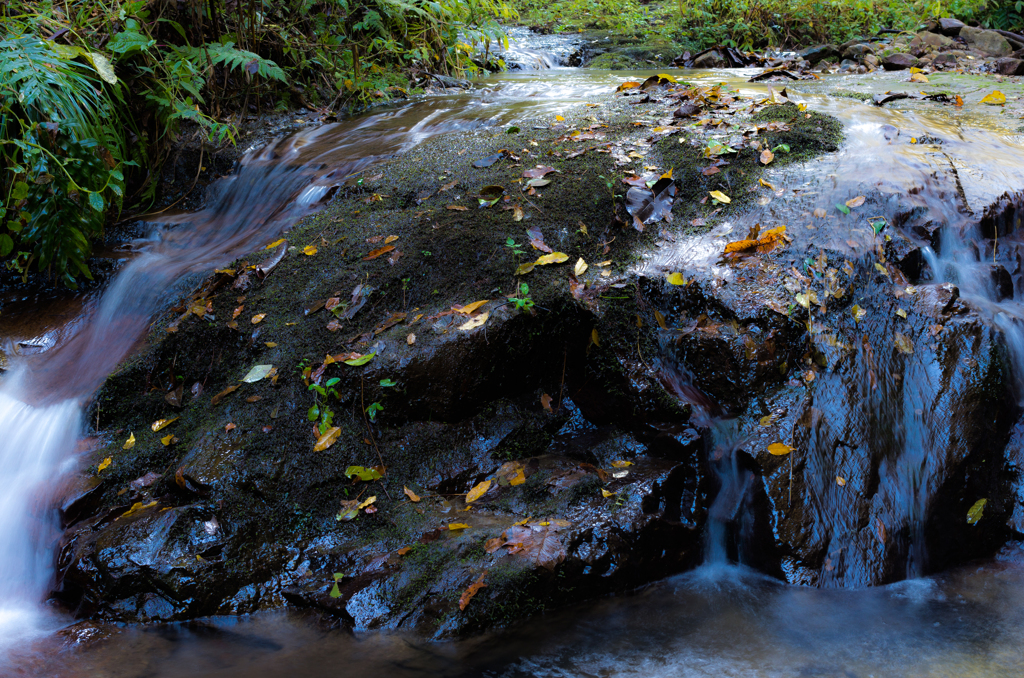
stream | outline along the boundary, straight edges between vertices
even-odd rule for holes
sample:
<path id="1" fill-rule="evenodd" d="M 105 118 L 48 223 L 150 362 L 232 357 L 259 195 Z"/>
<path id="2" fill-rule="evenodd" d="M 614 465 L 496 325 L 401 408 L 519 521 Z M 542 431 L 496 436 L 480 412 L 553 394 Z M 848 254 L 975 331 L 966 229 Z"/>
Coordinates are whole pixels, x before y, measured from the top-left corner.
<path id="1" fill-rule="evenodd" d="M 298 219 L 322 206 L 348 177 L 440 133 L 517 123 L 526 126 L 607 94 L 626 78 L 652 74 L 543 68 L 491 76 L 466 93 L 433 96 L 368 115 L 295 133 L 248 154 L 237 173 L 212 185 L 206 210 L 164 218 L 145 240 L 137 241 L 106 291 L 69 310 L 60 304 L 38 324 L 3 326 L 5 340 L 37 348 L 15 358 L 0 387 L 0 485 L 0 651 L 4 675 L 127 678 L 368 675 L 518 678 L 529 676 L 1016 676 L 1024 666 L 1024 552 L 1011 543 L 993 560 L 922 578 L 928 555 L 922 550 L 909 557 L 905 582 L 871 588 L 851 569 L 842 588 L 792 586 L 756 571 L 744 554 L 743 496 L 748 479 L 732 459 L 740 434 L 712 412 L 695 410 L 695 421 L 713 431 L 722 490 L 712 508 L 704 565 L 626 596 L 609 598 L 532 619 L 507 630 L 459 642 L 429 642 L 401 633 L 322 630 L 304 613 L 287 611 L 157 626 L 77 626 L 40 604 L 52 581 L 53 546 L 60 532 L 52 507 L 65 478 L 79 466 L 83 407 L 108 375 L 142 338 L 153 317 L 204 274 L 279 238 Z M 841 119 L 848 137 L 841 152 L 769 174 L 779 196 L 704 235 L 663 243 L 639 266 L 697 272 L 727 284 L 737 273 L 718 261 L 723 242 L 736 239 L 757 221 L 791 223 L 794 252 L 822 237 L 852 251 L 872 234 L 863 224 L 843 232 L 804 229 L 799 221 L 817 205 L 840 202 L 856 188 L 891 194 L 915 193 L 923 208 L 956 225 L 1009 189 L 1024 189 L 1023 139 L 1013 128 L 1019 122 L 992 110 L 912 101 L 895 110 L 838 95 L 837 91 L 883 92 L 896 87 L 896 75 L 879 73 L 788 84 L 790 99 Z M 914 383 L 893 396 L 865 394 L 864 405 L 879 414 L 874 424 L 901 448 L 882 472 L 881 500 L 913 530 L 931 493 L 931 424 L 920 404 L 944 387 L 940 375 L 911 371 Z M 925 253 L 922 281 L 952 283 L 1002 334 L 1024 385 L 1024 283 L 1014 278 L 1009 296 L 994 282 L 986 261 L 1016 257 L 1015 242 L 982 257 L 974 244 L 983 234 L 962 232 Z M 706 84 L 726 82 L 745 97 L 766 95 L 766 85 L 746 82 L 757 70 L 669 71 L 681 80 Z M 674 374 L 682 400 L 694 389 L 688 374 Z M 942 139 L 942 145 L 906 142 L 908 137 Z M 835 529 L 850 520 L 835 503 Z M 955 168 L 959 186 L 949 186 L 949 168 Z M 521 48 L 528 60 L 546 52 Z M 923 549 L 923 538 L 911 538 L 911 548 Z M 835 501 L 823 486 L 820 501 Z"/>

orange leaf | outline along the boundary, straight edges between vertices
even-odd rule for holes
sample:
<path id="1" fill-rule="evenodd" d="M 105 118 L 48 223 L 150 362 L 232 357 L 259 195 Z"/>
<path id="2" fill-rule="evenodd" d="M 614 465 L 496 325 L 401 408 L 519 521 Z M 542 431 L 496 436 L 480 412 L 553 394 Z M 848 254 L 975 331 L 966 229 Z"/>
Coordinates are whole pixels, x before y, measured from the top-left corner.
<path id="1" fill-rule="evenodd" d="M 460 610 L 465 610 L 466 607 L 479 590 L 487 586 L 484 582 L 488 570 L 485 570 L 476 581 L 469 586 L 462 594 L 459 601 Z"/>
<path id="2" fill-rule="evenodd" d="M 471 314 L 480 308 L 480 307 L 489 302 L 489 300 L 485 299 L 484 300 L 480 300 L 467 305 L 460 308 L 453 307 L 453 310 L 466 315 L 470 315 Z"/>
<path id="3" fill-rule="evenodd" d="M 238 389 L 238 385 L 234 385 L 229 387 L 228 387 L 221 392 L 217 394 L 212 398 L 211 403 L 212 406 L 215 406 L 228 395 Z"/>
<path id="4" fill-rule="evenodd" d="M 412 503 L 417 503 L 422 499 L 407 487 L 404 487 L 404 491 L 405 495 L 409 498 Z"/>
<path id="5" fill-rule="evenodd" d="M 491 480 L 487 479 L 473 487 L 467 495 L 466 498 L 466 503 L 470 503 L 477 500 L 485 494 L 490 488 L 491 484 Z"/>
<path id="6" fill-rule="evenodd" d="M 255 325 L 259 323 L 264 319 L 266 315 L 265 313 L 261 313 L 261 314 L 254 315 L 251 320 L 251 324 Z"/>
<path id="7" fill-rule="evenodd" d="M 365 261 L 374 259 L 386 253 L 394 250 L 396 248 L 392 245 L 387 245 L 373 250 L 365 257 L 361 260 Z"/>
<path id="8" fill-rule="evenodd" d="M 544 393 L 541 397 L 541 402 L 543 409 L 550 413 L 553 411 L 551 406 L 552 398 L 549 394 Z"/>
<path id="9" fill-rule="evenodd" d="M 324 451 L 333 445 L 337 440 L 340 435 L 340 427 L 331 427 L 318 439 L 314 447 L 314 451 Z"/>

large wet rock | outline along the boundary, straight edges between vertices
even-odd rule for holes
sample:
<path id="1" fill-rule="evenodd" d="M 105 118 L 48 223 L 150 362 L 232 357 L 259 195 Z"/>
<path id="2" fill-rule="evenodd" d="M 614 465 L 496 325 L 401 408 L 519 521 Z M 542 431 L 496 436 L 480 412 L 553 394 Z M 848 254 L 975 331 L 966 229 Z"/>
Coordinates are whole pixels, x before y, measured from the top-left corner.
<path id="1" fill-rule="evenodd" d="M 824 44 L 806 48 L 798 53 L 799 57 L 813 66 L 826 59 L 833 59 L 839 57 L 841 53 L 836 45 L 828 44 Z"/>
<path id="2" fill-rule="evenodd" d="M 919 59 L 907 53 L 895 53 L 885 57 L 882 61 L 882 65 L 885 70 L 889 71 L 909 69 L 918 65 Z"/>
<path id="3" fill-rule="evenodd" d="M 1003 57 L 1010 55 L 1014 50 L 1007 39 L 995 31 L 966 26 L 958 33 L 971 47 L 988 56 Z"/>
<path id="4" fill-rule="evenodd" d="M 1007 76 L 1015 76 L 1024 75 L 1024 60 L 1010 57 L 1006 57 L 995 60 L 992 65 L 992 71 Z"/>

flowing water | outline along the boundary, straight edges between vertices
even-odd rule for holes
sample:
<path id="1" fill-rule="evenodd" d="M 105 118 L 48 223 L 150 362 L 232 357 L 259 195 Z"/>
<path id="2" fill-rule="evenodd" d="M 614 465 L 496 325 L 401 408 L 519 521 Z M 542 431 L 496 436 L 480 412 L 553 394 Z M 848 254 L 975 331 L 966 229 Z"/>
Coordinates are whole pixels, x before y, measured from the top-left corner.
<path id="1" fill-rule="evenodd" d="M 552 70 L 492 77 L 471 93 L 439 97 L 289 136 L 248 154 L 237 174 L 212 186 L 207 209 L 160 222 L 99 298 L 86 301 L 80 320 L 48 334 L 42 354 L 17 358 L 0 387 L 0 617 L 0 652 L 11 656 L 10 674 L 120 677 L 335 675 L 341 657 L 345 674 L 403 676 L 773 676 L 1018 675 L 1024 663 L 1024 566 L 1013 548 L 993 563 L 887 587 L 835 591 L 789 586 L 729 562 L 751 563 L 748 502 L 752 477 L 738 452 L 746 442 L 731 419 L 703 394 L 666 349 L 662 365 L 667 387 L 695 407 L 695 422 L 713 433 L 708 452 L 722 485 L 712 509 L 705 567 L 651 586 L 634 596 L 605 600 L 523 625 L 506 633 L 457 643 L 428 644 L 397 634 L 319 632 L 299 615 L 281 613 L 148 628 L 84 628 L 57 637 L 48 632 L 65 622 L 39 608 L 50 584 L 57 526 L 52 509 L 60 479 L 75 469 L 82 408 L 109 373 L 142 337 L 153 316 L 199 275 L 272 241 L 302 216 L 318 208 L 348 176 L 443 132 L 545 117 L 609 92 L 624 74 Z M 990 260 L 1009 261 L 1017 254 L 1012 242 L 993 252 L 969 217 L 1009 187 L 1024 188 L 1021 141 L 996 114 L 926 106 L 890 112 L 830 94 L 838 87 L 888 88 L 893 82 L 879 76 L 790 85 L 791 97 L 843 119 L 849 139 L 842 152 L 776 176 L 783 195 L 736 223 L 656 252 L 644 266 L 687 268 L 727 282 L 736 272 L 716 263 L 722 242 L 754 220 L 789 217 L 848 195 L 851 187 L 867 187 L 879 193 L 914 195 L 946 228 L 921 275 L 923 282 L 950 281 L 1002 331 L 1018 365 L 1024 366 L 1024 281 L 1016 276 L 1011 297 L 992 283 Z M 883 412 L 874 425 L 889 428 L 899 449 L 883 474 L 882 500 L 909 525 L 919 524 L 932 494 L 933 427 L 922 407 L 942 389 L 941 380 L 923 370 L 906 374 L 914 383 L 896 398 L 865 392 L 860 406 Z M 767 91 L 742 72 L 692 72 L 679 75 L 702 82 L 729 82 L 747 95 Z M 823 237 L 840 250 L 865 235 L 863 226 L 844 234 L 794 230 L 794 250 Z M 835 531 L 852 519 L 825 486 L 814 497 L 835 508 Z M 942 146 L 893 142 L 896 128 L 902 136 L 939 136 Z M 925 554 L 910 557 L 907 576 L 919 575 Z M 867 379 L 863 356 L 853 369 L 854 381 Z M 88 647 L 64 656 L 69 638 Z"/>

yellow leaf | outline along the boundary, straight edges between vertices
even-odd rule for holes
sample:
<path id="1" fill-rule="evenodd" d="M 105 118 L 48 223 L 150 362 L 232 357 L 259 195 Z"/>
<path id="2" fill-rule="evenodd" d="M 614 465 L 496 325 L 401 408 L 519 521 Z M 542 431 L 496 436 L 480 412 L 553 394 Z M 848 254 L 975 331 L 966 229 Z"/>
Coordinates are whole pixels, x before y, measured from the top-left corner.
<path id="1" fill-rule="evenodd" d="M 569 256 L 559 251 L 539 257 L 534 263 L 534 265 L 545 265 L 558 263 L 562 263 L 568 260 Z"/>
<path id="2" fill-rule="evenodd" d="M 312 256 L 316 254 L 318 250 L 315 245 L 307 245 L 303 250 L 303 254 L 308 256 Z"/>
<path id="3" fill-rule="evenodd" d="M 712 198 L 722 203 L 726 204 L 731 203 L 731 199 L 726 195 L 720 191 L 711 191 L 709 194 Z"/>
<path id="4" fill-rule="evenodd" d="M 874 265 L 877 270 L 882 274 L 888 277 L 890 275 L 888 270 L 883 264 L 876 262 Z"/>
<path id="5" fill-rule="evenodd" d="M 1006 96 L 1001 92 L 996 90 L 985 96 L 981 101 L 981 103 L 989 105 L 1004 105 L 1006 102 Z"/>
<path id="6" fill-rule="evenodd" d="M 783 456 L 788 454 L 792 451 L 791 447 L 782 443 L 774 443 L 768 446 L 767 451 L 771 454 L 775 456 Z"/>
<path id="7" fill-rule="evenodd" d="M 467 331 L 475 329 L 485 324 L 489 317 L 489 312 L 486 311 L 470 319 L 458 328 L 463 331 Z"/>
<path id="8" fill-rule="evenodd" d="M 178 419 L 178 417 L 167 419 L 161 419 L 154 422 L 151 426 L 152 431 L 157 432 L 165 428 L 172 423 Z"/>
<path id="9" fill-rule="evenodd" d="M 489 490 L 492 480 L 487 479 L 473 487 L 466 496 L 466 502 L 471 503 L 477 500 L 485 494 Z"/>
<path id="10" fill-rule="evenodd" d="M 667 330 L 668 328 L 666 320 L 663 314 L 659 310 L 655 309 L 654 313 L 656 321 L 661 329 Z"/>
<path id="11" fill-rule="evenodd" d="M 845 203 L 847 207 L 854 208 L 858 207 L 864 204 L 865 200 L 865 196 L 861 195 L 863 196 L 858 196 L 849 200 Z"/>
<path id="12" fill-rule="evenodd" d="M 266 315 L 265 313 L 261 313 L 261 314 L 254 315 L 251 320 L 251 324 L 255 325 L 259 323 L 264 319 Z"/>
<path id="13" fill-rule="evenodd" d="M 774 185 L 769 182 L 765 181 L 762 177 L 759 180 L 760 185 L 764 186 L 770 190 L 774 191 L 775 189 Z"/>
<path id="14" fill-rule="evenodd" d="M 926 83 L 930 82 L 927 77 L 927 76 L 922 73 L 915 73 L 911 75 L 910 82 Z"/>
<path id="15" fill-rule="evenodd" d="M 526 481 L 524 470 L 523 468 L 518 468 L 516 474 L 508 483 L 512 486 L 516 486 L 522 484 Z"/>
<path id="16" fill-rule="evenodd" d="M 770 427 L 775 423 L 776 419 L 775 415 L 766 415 L 759 420 L 759 425 L 763 427 Z"/>
<path id="17" fill-rule="evenodd" d="M 526 262 L 528 263 L 521 264 L 516 270 L 514 274 L 518 276 L 519 275 L 524 275 L 529 273 L 533 270 L 535 266 L 535 262 Z"/>
<path id="18" fill-rule="evenodd" d="M 137 502 L 132 505 L 129 510 L 119 516 L 121 517 L 127 517 L 140 512 L 144 510 L 152 507 L 156 505 L 157 501 L 155 500 L 145 504 L 141 502 Z"/>
<path id="19" fill-rule="evenodd" d="M 895 333 L 894 342 L 897 348 L 900 352 L 908 355 L 914 353 L 914 346 L 912 340 L 907 336 L 898 332 Z"/>
<path id="20" fill-rule="evenodd" d="M 452 523 L 448 525 L 448 530 L 453 531 L 467 529 L 471 526 L 464 523 Z"/>
<path id="21" fill-rule="evenodd" d="M 836 483 L 840 486 L 845 486 L 846 482 L 847 481 L 843 478 L 837 475 L 836 479 Z"/>
<path id="22" fill-rule="evenodd" d="M 660 179 L 672 179 L 673 177 L 673 169 L 671 169 L 667 172 L 661 175 Z"/>
<path id="23" fill-rule="evenodd" d="M 526 525 L 530 519 L 531 518 L 527 517 L 517 522 L 512 525 L 513 527 L 522 526 Z"/>
<path id="24" fill-rule="evenodd" d="M 616 460 L 611 462 L 611 466 L 617 468 L 623 468 L 634 465 L 634 463 L 630 461 L 622 460 Z"/>
<path id="25" fill-rule="evenodd" d="M 600 344 L 598 332 L 596 328 L 593 327 L 590 340 L 593 345 L 600 347 Z"/>
<path id="26" fill-rule="evenodd" d="M 357 510 L 361 510 L 370 505 L 376 502 L 377 496 L 371 496 L 357 506 Z"/>
<path id="27" fill-rule="evenodd" d="M 489 302 L 489 300 L 485 299 L 484 300 L 480 300 L 467 305 L 459 309 L 454 309 L 458 312 L 467 315 L 471 314 L 485 304 Z"/>
<path id="28" fill-rule="evenodd" d="M 285 239 L 279 239 L 266 246 L 265 250 L 266 249 L 272 249 L 276 247 L 285 242 L 286 242 Z"/>
<path id="29" fill-rule="evenodd" d="M 607 490 L 602 488 L 601 493 L 602 491 L 602 496 L 605 498 L 609 498 L 615 495 L 616 494 L 615 492 L 611 492 Z"/>
<path id="30" fill-rule="evenodd" d="M 958 107 L 962 107 L 964 103 L 962 97 L 958 94 L 956 97 L 955 101 L 955 105 Z"/>
<path id="31" fill-rule="evenodd" d="M 577 277 L 582 275 L 587 271 L 588 265 L 581 256 L 576 263 L 574 268 L 574 272 Z"/>
<path id="32" fill-rule="evenodd" d="M 99 464 L 97 468 L 97 472 L 101 472 L 112 464 L 112 458 L 107 457 Z"/>
<path id="33" fill-rule="evenodd" d="M 331 427 L 322 435 L 318 439 L 314 447 L 314 451 L 323 451 L 331 447 L 337 440 L 340 435 L 340 427 Z"/>
<path id="34" fill-rule="evenodd" d="M 177 442 L 177 438 L 173 434 L 169 434 L 161 439 L 161 443 L 165 446 L 169 446 Z"/>
<path id="35" fill-rule="evenodd" d="M 407 487 L 403 487 L 405 495 L 409 498 L 411 502 L 416 503 L 420 502 L 420 497 Z"/>
<path id="36" fill-rule="evenodd" d="M 982 517 L 984 508 L 987 503 L 987 499 L 980 499 L 972 505 L 967 514 L 967 520 L 968 524 L 973 525 L 978 523 Z"/>
<path id="37" fill-rule="evenodd" d="M 556 115 L 555 120 L 558 122 L 564 122 L 565 120 L 565 118 L 564 117 L 560 115 Z"/>
<path id="38" fill-rule="evenodd" d="M 685 285 L 686 283 L 685 279 L 681 273 L 677 272 L 673 272 L 666 276 L 667 282 L 673 285 L 680 286 Z"/>
<path id="39" fill-rule="evenodd" d="M 134 446 L 136 441 L 133 433 L 133 431 L 123 445 L 123 449 L 130 450 Z"/>
<path id="40" fill-rule="evenodd" d="M 854 305 L 851 309 L 851 312 L 856 322 L 858 322 L 863 319 L 866 315 L 867 311 L 863 309 L 858 305 Z"/>
<path id="41" fill-rule="evenodd" d="M 388 235 L 384 240 L 384 244 L 386 245 L 396 241 L 400 238 L 396 235 Z"/>
<path id="42" fill-rule="evenodd" d="M 642 83 L 634 81 L 627 81 L 618 86 L 616 92 L 622 91 L 627 89 L 631 89 L 640 87 Z"/>

